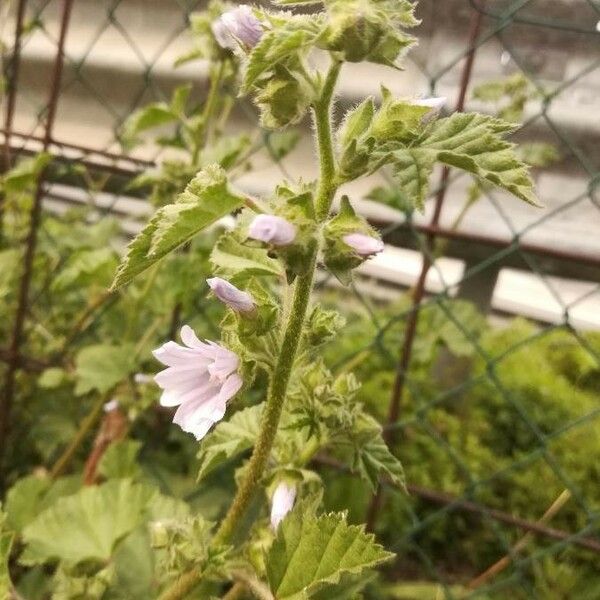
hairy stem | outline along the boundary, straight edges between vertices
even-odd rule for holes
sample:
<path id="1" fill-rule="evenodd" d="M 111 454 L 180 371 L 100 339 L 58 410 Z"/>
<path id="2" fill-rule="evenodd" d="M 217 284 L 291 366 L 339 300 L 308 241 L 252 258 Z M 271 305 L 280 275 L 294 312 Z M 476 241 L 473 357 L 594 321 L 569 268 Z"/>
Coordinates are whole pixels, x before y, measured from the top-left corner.
<path id="1" fill-rule="evenodd" d="M 215 543 L 223 544 L 229 541 L 245 511 L 259 482 L 269 457 L 277 431 L 287 389 L 293 366 L 311 293 L 316 262 L 317 244 L 313 243 L 310 261 L 305 272 L 296 281 L 292 306 L 286 326 L 278 360 L 270 383 L 266 405 L 262 418 L 261 429 L 245 475 L 232 504 L 215 537 Z"/>
<path id="2" fill-rule="evenodd" d="M 335 87 L 338 78 L 342 63 L 334 62 L 331 66 L 325 80 L 321 97 L 314 107 L 314 118 L 316 126 L 320 165 L 320 175 L 315 205 L 318 223 L 324 221 L 328 216 L 337 186 L 336 177 L 335 157 L 333 148 L 332 127 L 331 122 L 332 100 Z"/>
<path id="3" fill-rule="evenodd" d="M 315 238 L 310 245 L 305 270 L 295 281 L 291 309 L 285 321 L 283 338 L 278 359 L 270 381 L 266 404 L 258 437 L 243 480 L 230 507 L 213 540 L 214 545 L 228 544 L 231 539 L 257 489 L 270 455 L 277 431 L 311 295 L 319 250 L 319 243 Z M 327 218 L 336 189 L 335 178 L 335 160 L 331 128 L 331 108 L 333 96 L 341 64 L 334 61 L 327 74 L 319 100 L 313 105 L 320 164 L 319 182 L 315 202 L 317 219 L 320 224 Z M 159 600 L 178 600 L 194 589 L 203 573 L 199 567 L 185 573 L 161 596 Z"/>

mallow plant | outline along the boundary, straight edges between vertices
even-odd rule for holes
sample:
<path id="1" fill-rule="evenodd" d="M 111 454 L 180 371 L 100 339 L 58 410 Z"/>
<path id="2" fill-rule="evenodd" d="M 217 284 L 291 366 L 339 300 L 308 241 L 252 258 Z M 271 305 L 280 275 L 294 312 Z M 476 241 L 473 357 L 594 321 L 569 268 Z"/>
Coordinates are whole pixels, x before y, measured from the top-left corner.
<path id="1" fill-rule="evenodd" d="M 382 478 L 402 485 L 403 467 L 384 442 L 380 425 L 355 398 L 360 384 L 350 371 L 332 373 L 323 359 L 324 344 L 333 344 L 345 321 L 339 313 L 314 302 L 313 289 L 317 269 L 327 270 L 346 286 L 354 269 L 385 248 L 379 233 L 353 208 L 353 199 L 343 194 L 343 185 L 383 169 L 391 171 L 403 202 L 422 209 L 434 167 L 439 163 L 467 172 L 530 203 L 536 202 L 527 168 L 503 136 L 516 129 L 512 123 L 480 114 L 441 115 L 443 99 L 396 98 L 383 87 L 380 98 L 368 98 L 342 115 L 335 107 L 337 84 L 345 64 L 366 61 L 396 68 L 416 40 L 407 32 L 418 24 L 413 3 L 406 0 L 335 0 L 295 2 L 311 8 L 308 15 L 290 11 L 283 0 L 277 10 L 248 6 L 211 5 L 211 22 L 202 28 L 200 39 L 237 84 L 239 93 L 254 102 L 261 127 L 280 131 L 309 117 L 313 126 L 318 178 L 314 181 L 281 181 L 268 197 L 255 198 L 234 186 L 222 164 L 191 161 L 199 170 L 172 203 L 162 205 L 128 247 L 112 286 L 119 289 L 188 242 L 224 217 L 233 213 L 236 224 L 215 242 L 206 279 L 213 298 L 227 307 L 217 339 L 201 340 L 189 325 L 182 326 L 178 340 L 166 340 L 153 354 L 163 368 L 155 375 L 160 406 L 172 412 L 173 425 L 198 440 L 198 486 L 208 485 L 212 474 L 227 463 L 236 465 L 230 508 L 212 524 L 178 501 L 132 487 L 127 479 L 84 490 L 87 501 L 76 510 L 71 496 L 63 500 L 62 514 L 78 515 L 97 506 L 114 506 L 114 518 L 101 525 L 101 550 L 83 548 L 76 557 L 66 552 L 57 575 L 57 587 L 68 573 L 71 591 L 87 559 L 104 557 L 88 586 L 85 597 L 122 597 L 110 587 L 130 577 L 122 562 L 105 562 L 116 542 L 135 528 L 125 526 L 122 510 L 138 525 L 148 524 L 158 567 L 152 582 L 161 600 L 220 595 L 236 598 L 252 595 L 261 599 L 354 598 L 368 579 L 368 571 L 394 558 L 361 526 L 348 523 L 346 514 L 321 512 L 322 482 L 313 466 L 316 455 L 333 457 L 375 488 Z M 52 553 L 38 535 L 41 523 L 24 531 L 25 562 Z M 45 516 L 44 529 L 61 537 L 57 522 Z M 267 390 L 257 402 L 255 389 Z"/>

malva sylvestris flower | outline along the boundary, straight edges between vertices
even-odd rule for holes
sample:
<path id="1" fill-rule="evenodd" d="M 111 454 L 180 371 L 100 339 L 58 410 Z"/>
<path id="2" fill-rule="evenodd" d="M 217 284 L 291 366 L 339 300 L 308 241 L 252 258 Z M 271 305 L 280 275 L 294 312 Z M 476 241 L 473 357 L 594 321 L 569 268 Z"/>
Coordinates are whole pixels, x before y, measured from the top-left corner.
<path id="1" fill-rule="evenodd" d="M 234 50 L 240 45 L 244 46 L 247 48 L 253 48 L 261 39 L 263 31 L 260 21 L 255 16 L 250 6 L 246 5 L 240 5 L 239 7 L 225 12 L 212 24 L 212 30 L 216 40 L 222 48 Z"/>
<path id="2" fill-rule="evenodd" d="M 271 516 L 270 514 L 271 525 L 274 530 L 277 529 L 278 525 L 293 507 L 296 495 L 296 487 L 284 481 L 283 481 L 278 484 L 271 499 Z"/>
<path id="3" fill-rule="evenodd" d="M 365 257 L 369 257 L 379 253 L 384 250 L 384 244 L 380 239 L 364 234 L 356 232 L 343 236 L 343 241 L 355 251 L 359 255 Z"/>
<path id="4" fill-rule="evenodd" d="M 230 350 L 212 341 L 202 342 L 188 325 L 181 328 L 181 338 L 183 346 L 171 340 L 152 352 L 155 358 L 168 367 L 155 376 L 155 381 L 163 390 L 159 403 L 166 407 L 178 407 L 173 420 L 184 431 L 193 434 L 197 440 L 202 439 L 214 424 L 222 419 L 225 413 L 227 403 L 241 388 L 243 381 L 238 372 L 240 361 L 238 356 Z"/>
<path id="5" fill-rule="evenodd" d="M 248 313 L 252 312 L 256 309 L 256 305 L 251 295 L 239 289 L 228 281 L 218 277 L 214 277 L 206 280 L 212 291 L 219 300 L 235 311 L 243 313 Z"/>
<path id="6" fill-rule="evenodd" d="M 276 246 L 285 246 L 291 244 L 294 240 L 296 236 L 296 227 L 291 223 L 282 217 L 271 215 L 262 214 L 255 217 L 249 227 L 248 234 L 250 238 L 272 244 Z"/>

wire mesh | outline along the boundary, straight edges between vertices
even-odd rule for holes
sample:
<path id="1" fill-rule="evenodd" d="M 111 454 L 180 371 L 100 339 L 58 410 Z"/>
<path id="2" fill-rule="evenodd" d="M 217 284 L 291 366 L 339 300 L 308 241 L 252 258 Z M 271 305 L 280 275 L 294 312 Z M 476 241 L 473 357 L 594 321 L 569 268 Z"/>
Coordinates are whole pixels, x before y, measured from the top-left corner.
<path id="1" fill-rule="evenodd" d="M 457 109 L 490 109 L 469 94 L 477 84 L 520 72 L 535 91 L 535 98 L 527 102 L 519 141 L 541 140 L 558 148 L 561 158 L 548 169 L 534 170 L 544 211 L 525 210 L 502 194 L 483 188 L 482 197 L 459 225 L 454 226 L 471 182 L 451 171 L 444 171 L 423 215 L 408 215 L 401 223 L 375 218 L 388 243 L 414 249 L 421 254 L 420 270 L 406 299 L 389 314 L 356 285 L 352 291 L 373 327 L 371 339 L 338 359 L 340 368 L 368 355 L 368 367 L 389 374 L 376 392 L 390 398 L 378 405 L 388 439 L 408 467 L 414 457 L 410 445 L 417 442 L 433 463 L 418 466 L 425 472 L 409 484 L 409 497 L 385 484 L 374 499 L 364 498 L 359 510 L 367 511 L 370 524 L 401 557 L 391 577 L 400 582 L 437 582 L 436 595 L 397 597 L 502 597 L 509 592 L 525 598 L 548 598 L 558 567 L 597 569 L 600 561 L 599 521 L 600 499 L 593 489 L 599 474 L 584 451 L 571 457 L 570 447 L 598 437 L 600 411 L 591 401 L 555 419 L 547 419 L 555 390 L 538 391 L 510 374 L 529 353 L 550 356 L 556 344 L 578 348 L 600 371 L 600 343 L 584 329 L 599 322 L 584 317 L 600 298 L 600 216 L 597 100 L 600 87 L 600 5 L 592 0 L 521 0 L 493 2 L 461 0 L 441 4 L 432 0 L 421 6 L 423 42 L 412 63 L 431 92 L 452 97 Z M 181 51 L 190 13 L 202 7 L 202 2 L 177 0 L 154 2 L 114 0 L 74 3 L 70 24 L 63 19 L 69 0 L 20 0 L 13 2 L 3 66 L 7 84 L 4 128 L 5 163 L 15 162 L 19 156 L 45 148 L 66 165 L 83 164 L 96 172 L 114 175 L 110 202 L 101 209 L 103 215 L 129 196 L 124 187 L 133 176 L 161 158 L 161 148 L 147 146 L 125 154 L 118 140 L 124 119 L 146 102 L 166 99 L 176 84 L 191 78 L 202 91 L 206 74 L 196 67 L 172 71 L 173 58 Z M 538 322 L 502 343 L 502 332 L 485 337 L 473 326 L 473 312 L 461 310 L 455 298 L 479 299 L 483 312 L 508 310 L 496 292 L 510 269 L 528 274 L 528 281 L 552 308 L 552 317 L 546 319 L 532 300 L 517 309 Z M 469 347 L 467 365 L 446 348 L 426 370 L 419 352 L 431 323 L 448 323 L 461 345 Z M 37 307 L 52 304 L 48 289 L 52 274 L 34 290 L 26 285 L 17 309 L 26 320 L 44 322 Z M 0 353 L 9 370 L 41 369 L 23 350 L 24 341 L 18 331 Z M 509 447 L 500 455 L 478 456 L 477 435 L 496 440 L 503 434 Z M 566 489 L 571 495 L 565 515 L 546 523 L 541 516 Z M 476 587 L 468 586 L 479 573 L 506 555 L 510 566 Z M 450 256 L 465 262 L 462 275 L 449 281 L 440 259 Z M 498 419 L 471 431 L 459 431 L 478 423 L 475 413 L 488 401 L 493 406 L 480 414 Z M 46 198 L 61 198 L 50 180 L 39 184 Z M 106 298 L 82 314 L 82 322 L 99 315 Z M 594 380 L 582 393 L 598 400 L 600 388 Z M 99 191 L 81 186 L 88 202 L 97 203 Z M 533 542 L 519 550 L 518 541 L 526 531 L 534 534 Z M 505 488 L 516 486 L 526 497 L 515 500 Z M 600 589 L 585 581 L 590 598 L 600 596 Z M 453 376 L 445 379 L 435 371 L 449 366 Z M 435 461 L 442 457 L 447 471 L 437 473 Z M 283 162 L 277 166 L 285 176 L 294 166 Z M 239 117 L 251 123 L 255 115 L 247 109 Z M 339 465 L 322 461 L 340 478 Z M 58 85 L 53 119 L 52 85 Z M 63 76 L 54 67 L 64 61 Z"/>

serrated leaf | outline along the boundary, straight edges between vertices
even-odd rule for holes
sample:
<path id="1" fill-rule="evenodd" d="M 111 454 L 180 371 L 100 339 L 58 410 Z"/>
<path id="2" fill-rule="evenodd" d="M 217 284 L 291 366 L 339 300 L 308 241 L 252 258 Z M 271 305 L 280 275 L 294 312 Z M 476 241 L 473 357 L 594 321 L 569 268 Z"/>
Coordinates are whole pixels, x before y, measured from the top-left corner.
<path id="1" fill-rule="evenodd" d="M 247 93 L 263 74 L 314 42 L 322 32 L 323 22 L 319 15 L 290 15 L 275 28 L 264 34 L 258 44 L 254 47 L 247 63 L 241 88 L 241 93 Z"/>
<path id="2" fill-rule="evenodd" d="M 75 360 L 75 373 L 77 380 L 75 395 L 82 395 L 94 390 L 103 393 L 108 391 L 132 372 L 134 366 L 132 346 L 127 344 L 119 346 L 104 344 L 98 344 L 85 347 L 77 353 Z"/>
<path id="3" fill-rule="evenodd" d="M 245 281 L 254 276 L 283 276 L 284 272 L 282 264 L 279 260 L 270 257 L 266 249 L 248 246 L 235 239 L 232 234 L 223 234 L 211 252 L 210 261 L 218 272 L 225 277 L 240 282 Z"/>
<path id="4" fill-rule="evenodd" d="M 435 154 L 419 148 L 409 148 L 394 152 L 394 175 L 404 198 L 418 208 L 422 210 L 429 188 L 429 183 L 435 162 Z M 398 208 L 406 206 L 407 202 L 405 200 L 400 202 Z"/>
<path id="5" fill-rule="evenodd" d="M 198 475 L 198 482 L 222 463 L 233 458 L 252 447 L 257 438 L 260 427 L 260 418 L 265 404 L 261 404 L 241 410 L 233 415 L 229 421 L 222 421 L 202 441 L 198 455 L 200 462 L 200 467 Z"/>
<path id="6" fill-rule="evenodd" d="M 390 451 L 387 445 L 380 434 L 367 442 L 361 445 L 356 455 L 354 469 L 364 477 L 369 483 L 372 489 L 375 490 L 378 484 L 382 479 L 386 478 L 395 484 L 404 488 L 405 484 L 405 477 L 403 468 L 401 463 Z"/>
<path id="7" fill-rule="evenodd" d="M 421 205 L 426 194 L 429 175 L 434 162 L 438 161 L 473 174 L 488 182 L 506 190 L 521 199 L 533 205 L 538 205 L 527 165 L 516 156 L 515 145 L 503 139 L 500 135 L 514 131 L 515 125 L 492 117 L 471 113 L 467 114 L 457 113 L 450 117 L 441 119 L 429 125 L 421 136 L 409 148 L 392 151 L 393 161 L 396 165 L 397 177 L 404 190 L 414 199 L 415 204 Z"/>
<path id="8" fill-rule="evenodd" d="M 55 504 L 43 512 L 23 530 L 23 539 L 27 547 L 20 560 L 25 564 L 38 564 L 57 559 L 67 566 L 72 566 L 85 561 L 105 561 L 109 559 L 119 541 L 143 523 L 155 517 L 156 505 L 163 498 L 156 488 L 122 479 L 110 481 L 100 486 L 82 488 L 78 493 L 58 499 Z M 164 517 L 166 512 L 172 512 L 175 499 L 167 498 L 167 504 L 159 507 L 158 514 Z"/>
<path id="9" fill-rule="evenodd" d="M 190 182 L 183 193 L 178 196 L 175 203 L 160 208 L 141 233 L 129 244 L 127 253 L 118 270 L 111 289 L 115 289 L 129 282 L 137 275 L 150 267 L 171 252 L 189 240 L 199 232 L 243 205 L 244 197 L 229 188 L 225 171 L 216 165 L 212 165 L 199 172 Z"/>
<path id="10" fill-rule="evenodd" d="M 384 550 L 382 546 L 376 543 L 373 535 L 365 533 L 363 526 L 347 525 L 345 514 L 337 513 L 326 514 L 316 517 L 305 512 L 303 503 L 299 503 L 280 524 L 277 533 L 266 560 L 267 577 L 272 592 L 278 600 L 304 600 L 327 584 L 337 584 L 345 574 L 357 574 L 391 559 L 394 555 Z"/>

